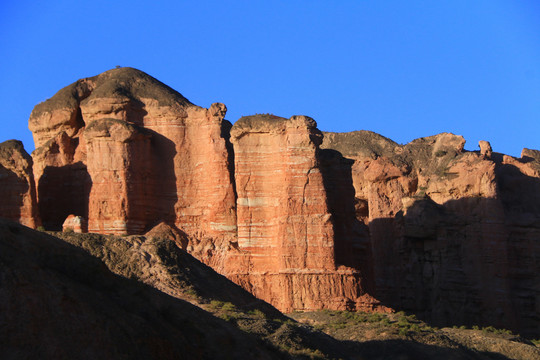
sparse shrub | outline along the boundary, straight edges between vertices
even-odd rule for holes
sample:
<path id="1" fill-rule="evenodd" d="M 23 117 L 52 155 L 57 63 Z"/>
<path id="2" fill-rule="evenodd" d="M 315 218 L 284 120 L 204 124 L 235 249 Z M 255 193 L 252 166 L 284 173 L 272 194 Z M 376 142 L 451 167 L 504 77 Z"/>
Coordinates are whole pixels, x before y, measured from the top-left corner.
<path id="1" fill-rule="evenodd" d="M 487 333 L 502 334 L 512 335 L 513 334 L 511 330 L 503 329 L 498 329 L 492 326 L 490 326 L 482 328 L 482 331 Z"/>
<path id="2" fill-rule="evenodd" d="M 473 325 L 472 328 L 474 330 L 479 330 L 480 329 L 478 325 Z"/>
<path id="3" fill-rule="evenodd" d="M 489 327 L 484 327 L 483 326 L 482 331 L 485 332 L 495 333 L 497 329 L 492 326 L 487 326 Z"/>
<path id="4" fill-rule="evenodd" d="M 329 324 L 329 327 L 336 330 L 341 329 L 343 329 L 347 327 L 345 323 L 331 323 L 333 324 Z"/>
<path id="5" fill-rule="evenodd" d="M 427 325 L 424 325 L 420 330 L 424 332 L 434 332 L 434 329 L 431 327 Z"/>
<path id="6" fill-rule="evenodd" d="M 403 316 L 399 318 L 397 324 L 400 326 L 407 326 L 411 325 L 411 324 L 407 318 Z"/>
<path id="7" fill-rule="evenodd" d="M 407 336 L 408 334 L 408 329 L 404 328 L 400 328 L 398 332 L 399 335 L 403 336 Z"/>
<path id="8" fill-rule="evenodd" d="M 42 232 L 46 231 L 45 230 L 45 228 L 44 227 L 40 225 L 41 226 L 38 226 L 36 230 Z"/>
<path id="9" fill-rule="evenodd" d="M 63 232 L 66 233 L 74 233 L 74 232 L 73 228 L 70 228 L 68 227 L 64 229 Z"/>
<path id="10" fill-rule="evenodd" d="M 384 316 L 378 313 L 367 314 L 367 321 L 372 323 L 376 322 L 380 322 L 384 317 Z"/>
<path id="11" fill-rule="evenodd" d="M 227 314 L 220 314 L 219 317 L 224 320 L 230 322 L 231 322 L 235 320 L 235 317 L 231 316 L 232 315 L 225 313 Z"/>
<path id="12" fill-rule="evenodd" d="M 224 303 L 224 302 L 216 300 L 213 300 L 210 302 L 210 306 L 216 309 L 219 309 L 223 307 Z"/>
<path id="13" fill-rule="evenodd" d="M 222 306 L 221 309 L 227 311 L 236 311 L 236 306 L 233 304 L 229 302 L 225 302 Z"/>
<path id="14" fill-rule="evenodd" d="M 255 309 L 250 311 L 249 310 L 248 314 L 252 315 L 257 318 L 259 319 L 263 319 L 267 317 L 265 315 L 261 310 L 257 309 Z"/>

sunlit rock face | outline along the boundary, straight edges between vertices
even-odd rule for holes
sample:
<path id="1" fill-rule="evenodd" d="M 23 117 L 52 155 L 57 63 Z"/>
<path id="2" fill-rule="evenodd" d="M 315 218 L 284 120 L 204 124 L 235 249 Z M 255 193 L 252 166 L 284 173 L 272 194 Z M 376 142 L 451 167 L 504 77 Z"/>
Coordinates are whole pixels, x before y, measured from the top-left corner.
<path id="1" fill-rule="evenodd" d="M 32 158 L 24 149 L 22 142 L 14 140 L 9 140 L 0 144 L 0 216 L 12 220 L 17 221 L 29 227 L 34 228 L 40 225 L 35 192 L 35 185 L 32 170 Z"/>
<path id="2" fill-rule="evenodd" d="M 193 105 L 180 94 L 146 74 L 131 68 L 121 68 L 108 71 L 95 77 L 80 80 L 61 90 L 52 98 L 36 106 L 28 122 L 36 144 L 34 173 L 37 180 L 38 202 L 43 214 L 48 209 L 59 208 L 49 213 L 43 221 L 46 228 L 58 230 L 67 215 L 72 214 L 88 218 L 89 231 L 104 233 L 133 234 L 147 231 L 161 221 L 172 223 L 194 238 L 191 250 L 209 261 L 216 249 L 209 239 L 232 239 L 236 233 L 235 197 L 232 182 L 230 145 L 227 138 L 230 125 L 224 118 L 226 107 L 218 102 L 207 109 Z"/>
<path id="3" fill-rule="evenodd" d="M 341 266 L 336 262 L 334 225 L 329 208 L 323 178 L 319 164 L 318 147 L 322 140 L 322 136 L 313 119 L 303 116 L 294 116 L 288 119 L 270 115 L 258 115 L 240 118 L 231 129 L 231 140 L 234 146 L 235 162 L 235 180 L 237 192 L 238 247 L 241 254 L 231 262 L 227 270 L 228 276 L 251 291 L 257 296 L 287 311 L 298 309 L 310 310 L 323 308 L 340 309 L 352 309 L 372 306 L 372 299 L 360 298 L 366 292 L 362 289 L 360 272 L 355 269 Z"/>
<path id="4" fill-rule="evenodd" d="M 29 123 L 37 147 L 31 159 L 15 146 L 0 147 L 5 200 L 0 207 L 0 215 L 36 227 L 41 221 L 47 230 L 60 230 L 68 215 L 87 219 L 89 232 L 123 234 L 159 234 L 172 238 L 182 248 L 264 300 L 283 310 L 346 309 L 386 311 L 391 308 L 413 312 L 437 325 L 490 325 L 513 329 L 526 334 L 537 334 L 540 321 L 539 241 L 540 233 L 540 151 L 525 149 L 520 159 L 496 153 L 487 141 L 480 141 L 480 152 L 465 151 L 463 137 L 448 133 L 417 139 L 403 146 L 373 132 L 321 133 L 312 118 L 297 115 L 288 119 L 270 115 L 244 116 L 233 125 L 224 119 L 226 106 L 216 102 L 207 109 L 192 104 L 179 93 L 146 74 L 132 68 L 119 68 L 73 83 L 33 109 Z"/>

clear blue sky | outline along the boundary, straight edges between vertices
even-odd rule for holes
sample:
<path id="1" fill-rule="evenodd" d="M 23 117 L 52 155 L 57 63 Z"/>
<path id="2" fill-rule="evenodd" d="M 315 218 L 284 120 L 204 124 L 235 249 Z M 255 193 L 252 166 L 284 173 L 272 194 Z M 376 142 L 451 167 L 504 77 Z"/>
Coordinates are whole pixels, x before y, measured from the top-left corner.
<path id="1" fill-rule="evenodd" d="M 135 67 L 148 73 L 177 90 L 194 103 L 206 107 L 219 100 L 229 107 L 227 118 L 233 122 L 243 115 L 268 112 L 287 117 L 296 114 L 309 115 L 317 121 L 321 130 L 341 132 L 364 129 L 377 132 L 400 143 L 442 132 L 451 132 L 465 136 L 468 150 L 478 149 L 478 140 L 489 140 L 494 150 L 518 156 L 523 147 L 540 149 L 540 0 L 364 1 L 360 0 L 214 1 L 63 1 L 3 0 L 0 5 L 0 142 L 12 138 L 22 139 L 29 153 L 35 148 L 26 122 L 34 105 L 52 96 L 61 88 L 80 78 L 95 75 L 119 65 Z"/>

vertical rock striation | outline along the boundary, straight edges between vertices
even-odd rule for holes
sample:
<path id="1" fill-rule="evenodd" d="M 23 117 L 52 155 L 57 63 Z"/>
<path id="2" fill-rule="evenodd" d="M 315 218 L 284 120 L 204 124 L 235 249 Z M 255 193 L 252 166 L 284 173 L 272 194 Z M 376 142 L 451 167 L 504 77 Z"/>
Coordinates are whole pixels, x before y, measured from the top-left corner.
<path id="1" fill-rule="evenodd" d="M 150 212 L 153 193 L 150 180 L 154 174 L 152 170 L 150 135 L 136 125 L 113 119 L 100 119 L 91 121 L 85 128 L 84 135 L 87 151 L 87 166 L 92 185 L 89 197 L 89 221 L 88 228 L 90 232 L 118 234 L 135 234 L 144 232 L 148 220 L 154 215 Z"/>
<path id="2" fill-rule="evenodd" d="M 537 337 L 540 320 L 540 261 L 540 151 L 524 149 L 521 160 L 493 152 L 489 143 L 481 140 L 479 152 L 463 151 L 464 138 L 448 133 L 417 139 L 403 146 L 369 131 L 337 134 L 318 131 L 314 120 L 301 115 L 287 119 L 269 115 L 245 116 L 232 125 L 224 119 L 227 108 L 218 102 L 206 109 L 195 105 L 174 90 L 146 74 L 131 68 L 119 68 L 73 83 L 33 109 L 29 122 L 36 145 L 31 160 L 16 141 L 0 144 L 1 215 L 35 227 L 41 219 L 47 230 L 61 230 L 66 217 L 68 226 L 75 219 L 87 219 L 89 232 L 124 234 L 151 234 L 173 238 L 181 247 L 256 295 L 284 311 L 326 309 L 386 310 L 385 306 L 414 312 L 438 325 L 460 324 L 505 326 Z"/>
<path id="3" fill-rule="evenodd" d="M 227 272 L 229 277 L 249 290 L 258 297 L 268 301 L 282 310 L 346 309 L 369 305 L 359 298 L 364 294 L 360 281 L 360 273 L 354 269 L 337 265 L 335 258 L 334 227 L 328 205 L 318 158 L 318 148 L 323 136 L 317 129 L 315 121 L 305 116 L 294 116 L 289 119 L 268 115 L 258 115 L 240 118 L 230 131 L 235 155 L 235 177 L 237 193 L 238 247 L 241 254 L 231 262 Z"/>
<path id="4" fill-rule="evenodd" d="M 37 207 L 36 199 L 34 178 L 32 172 L 32 158 L 24 149 L 22 142 L 14 140 L 8 140 L 0 144 L 0 216 L 12 220 L 17 221 L 26 226 L 35 228 L 40 225 L 40 220 Z"/>
<path id="5" fill-rule="evenodd" d="M 540 269 L 534 259 L 540 254 L 540 243 L 536 240 L 540 218 L 538 203 L 540 197 L 538 162 L 533 155 L 517 159 L 490 152 L 491 148 L 481 141 L 481 152 L 463 152 L 464 138 L 450 134 L 444 134 L 418 139 L 406 145 L 399 145 L 377 134 L 362 131 L 344 134 L 326 133 L 323 147 L 338 150 L 353 161 L 352 176 L 358 204 L 365 203 L 366 209 L 358 213 L 360 220 L 368 224 L 373 255 L 376 295 L 385 305 L 419 314 L 436 325 L 479 324 L 510 328 L 531 335 L 536 334 L 539 321 L 540 290 L 537 273 Z"/>
<path id="6" fill-rule="evenodd" d="M 38 183 L 38 202 L 42 213 L 48 213 L 44 221 L 46 228 L 59 230 L 65 218 L 71 213 L 88 219 L 89 231 L 105 233 L 126 234 L 143 233 L 163 221 L 178 227 L 192 238 L 190 249 L 202 259 L 210 263 L 213 256 L 222 263 L 222 256 L 214 256 L 234 238 L 236 231 L 235 199 L 230 148 L 227 131 L 230 125 L 224 118 L 226 107 L 218 102 L 207 109 L 193 105 L 179 93 L 144 73 L 131 68 L 121 68 L 108 71 L 95 77 L 80 80 L 58 92 L 54 97 L 35 107 L 29 122 L 36 144 L 34 173 Z M 224 241 L 210 241 L 217 238 Z M 49 213 L 46 209 L 56 209 Z"/>

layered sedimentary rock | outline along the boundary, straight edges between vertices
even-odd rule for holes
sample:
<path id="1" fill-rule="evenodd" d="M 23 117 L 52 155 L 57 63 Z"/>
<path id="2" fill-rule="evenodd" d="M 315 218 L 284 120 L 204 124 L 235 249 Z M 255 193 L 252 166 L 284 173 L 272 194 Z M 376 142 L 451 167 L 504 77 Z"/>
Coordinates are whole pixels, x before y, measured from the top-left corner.
<path id="1" fill-rule="evenodd" d="M 414 312 L 439 325 L 458 324 L 483 324 L 516 329 L 527 334 L 536 334 L 540 311 L 540 287 L 537 274 L 540 269 L 536 260 L 540 250 L 538 231 L 540 222 L 538 164 L 533 152 L 519 159 L 492 153 L 488 142 L 480 142 L 481 152 L 463 152 L 464 138 L 450 134 L 444 134 L 418 139 L 406 145 L 399 145 L 377 134 L 364 131 L 345 134 L 328 133 L 322 146 L 338 150 L 353 161 L 352 174 L 357 204 L 364 204 L 358 213 L 358 219 L 368 224 L 373 255 L 376 296 L 386 305 Z"/>
<path id="2" fill-rule="evenodd" d="M 150 135 L 136 125 L 113 119 L 92 120 L 85 128 L 84 135 L 87 151 L 87 168 L 92 184 L 89 196 L 89 232 L 123 234 L 143 233 L 149 217 L 153 215 L 150 211 L 153 195 L 151 179 L 154 175 L 152 169 Z"/>
<path id="3" fill-rule="evenodd" d="M 237 193 L 238 247 L 242 254 L 231 262 L 226 274 L 258 296 L 286 311 L 294 309 L 317 309 L 326 308 L 343 309 L 363 306 L 361 297 L 364 293 L 359 272 L 351 268 L 339 267 L 335 260 L 335 243 L 334 228 L 318 160 L 318 146 L 323 138 L 316 128 L 316 123 L 310 118 L 303 116 L 294 116 L 289 119 L 268 115 L 258 115 L 240 118 L 230 131 L 235 155 L 235 177 Z"/>
<path id="4" fill-rule="evenodd" d="M 210 239 L 222 239 L 226 242 L 236 234 L 235 199 L 230 168 L 232 164 L 227 131 L 230 125 L 224 118 L 226 110 L 225 105 L 217 103 L 206 109 L 193 105 L 180 94 L 146 74 L 132 68 L 121 68 L 112 70 L 91 78 L 83 79 L 61 90 L 52 98 L 36 106 L 28 122 L 36 144 L 34 173 L 37 181 L 39 207 L 46 214 L 44 224 L 46 228 L 58 230 L 67 215 L 74 214 L 88 218 L 90 231 L 105 233 L 128 234 L 145 232 L 162 220 L 173 223 L 194 239 L 190 249 L 209 261 L 216 247 Z M 57 209 L 47 213 L 46 209 Z"/>
<path id="5" fill-rule="evenodd" d="M 40 219 L 38 213 L 35 190 L 35 185 L 32 170 L 32 158 L 24 149 L 22 142 L 14 140 L 9 140 L 0 144 L 0 216 L 9 219 L 20 222 L 20 223 L 29 227 L 35 228 L 40 225 Z"/>
<path id="6" fill-rule="evenodd" d="M 345 134 L 323 133 L 317 130 L 314 120 L 302 115 L 286 119 L 266 114 L 241 118 L 234 126 L 224 119 L 226 106 L 217 102 L 206 109 L 194 105 L 177 92 L 138 70 L 122 67 L 73 83 L 33 110 L 29 125 L 37 145 L 33 155 L 37 206 L 46 229 L 59 231 L 69 214 L 87 219 L 90 232 L 163 236 L 174 240 L 179 246 L 261 298 L 284 310 L 343 309 L 384 310 L 384 305 L 417 313 L 436 324 L 484 324 L 515 329 L 530 334 L 538 333 L 540 306 L 539 265 L 540 205 L 540 151 L 524 149 L 521 159 L 494 153 L 488 141 L 480 141 L 480 152 L 465 151 L 463 137 L 445 133 L 401 145 L 367 130 Z M 15 193 L 1 214 L 35 226 L 37 219 L 32 201 L 32 172 L 28 158 L 15 167 L 22 170 L 5 182 Z"/>

